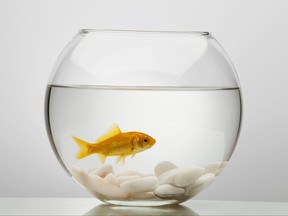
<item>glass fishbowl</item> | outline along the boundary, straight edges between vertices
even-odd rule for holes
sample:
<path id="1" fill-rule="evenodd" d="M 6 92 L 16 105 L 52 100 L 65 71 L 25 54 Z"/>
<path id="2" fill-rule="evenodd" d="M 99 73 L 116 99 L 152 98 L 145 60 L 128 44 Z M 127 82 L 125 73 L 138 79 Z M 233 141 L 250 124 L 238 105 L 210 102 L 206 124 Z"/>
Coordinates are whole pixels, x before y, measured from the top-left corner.
<path id="1" fill-rule="evenodd" d="M 226 165 L 232 154 L 238 138 L 241 124 L 242 107 L 240 87 L 235 70 L 225 51 L 209 32 L 199 32 L 115 30 L 82 29 L 67 45 L 58 58 L 47 86 L 45 105 L 46 126 L 51 145 L 59 162 L 67 173 L 81 186 L 101 201 L 112 204 L 136 206 L 156 206 L 180 203 L 193 197 L 208 186 L 221 172 Z"/>

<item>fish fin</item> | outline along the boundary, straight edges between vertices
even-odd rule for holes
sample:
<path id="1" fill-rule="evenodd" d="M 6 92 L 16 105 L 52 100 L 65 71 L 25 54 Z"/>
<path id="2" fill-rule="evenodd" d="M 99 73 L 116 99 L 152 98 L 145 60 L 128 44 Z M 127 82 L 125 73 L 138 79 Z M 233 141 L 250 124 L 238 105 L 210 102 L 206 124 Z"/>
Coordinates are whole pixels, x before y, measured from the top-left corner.
<path id="1" fill-rule="evenodd" d="M 111 128 L 102 136 L 97 139 L 96 142 L 100 142 L 108 139 L 114 136 L 122 133 L 118 125 L 116 123 L 114 124 L 113 124 Z"/>
<path id="2" fill-rule="evenodd" d="M 117 157 L 116 160 L 116 164 L 120 163 L 120 165 L 124 165 L 125 163 L 125 159 L 127 155 L 121 155 Z"/>
<path id="3" fill-rule="evenodd" d="M 72 136 L 72 137 L 74 140 L 79 146 L 79 150 L 76 156 L 77 159 L 81 159 L 89 155 L 90 155 L 89 152 L 89 143 L 86 142 L 78 138 L 79 137 Z"/>
<path id="4" fill-rule="evenodd" d="M 104 164 L 106 159 L 106 156 L 101 154 L 98 154 L 98 156 L 100 160 L 101 164 Z"/>
<path id="5" fill-rule="evenodd" d="M 118 164 L 122 157 L 122 155 L 121 155 L 117 157 L 115 163 Z"/>

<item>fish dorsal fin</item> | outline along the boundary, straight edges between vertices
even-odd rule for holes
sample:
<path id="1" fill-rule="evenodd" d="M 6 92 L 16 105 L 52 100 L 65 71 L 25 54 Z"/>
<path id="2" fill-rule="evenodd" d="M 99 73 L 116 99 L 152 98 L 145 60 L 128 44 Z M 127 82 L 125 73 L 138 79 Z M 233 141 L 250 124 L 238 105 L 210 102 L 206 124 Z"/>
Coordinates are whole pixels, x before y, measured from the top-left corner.
<path id="1" fill-rule="evenodd" d="M 110 129 L 103 135 L 96 140 L 96 142 L 101 142 L 110 138 L 117 135 L 122 133 L 119 127 L 115 122 Z"/>

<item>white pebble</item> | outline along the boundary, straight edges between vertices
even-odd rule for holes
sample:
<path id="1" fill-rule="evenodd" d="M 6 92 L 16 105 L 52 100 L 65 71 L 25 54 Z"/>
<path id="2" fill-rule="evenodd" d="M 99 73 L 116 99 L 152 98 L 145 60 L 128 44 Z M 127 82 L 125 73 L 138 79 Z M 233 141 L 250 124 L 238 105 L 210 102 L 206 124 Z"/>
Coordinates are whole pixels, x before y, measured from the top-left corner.
<path id="1" fill-rule="evenodd" d="M 109 174 L 105 176 L 104 180 L 105 180 L 111 184 L 112 184 L 118 187 L 120 186 L 120 184 L 117 178 L 113 173 L 109 173 Z"/>
<path id="2" fill-rule="evenodd" d="M 168 161 L 164 161 L 159 163 L 155 166 L 154 171 L 156 175 L 156 176 L 160 176 L 161 174 L 177 167 L 176 165 Z"/>
<path id="3" fill-rule="evenodd" d="M 128 193 L 136 193 L 153 191 L 156 187 L 158 183 L 158 179 L 156 177 L 152 177 L 151 176 L 147 177 L 137 178 L 127 181 L 123 182 L 120 186 L 122 190 Z"/>
<path id="4" fill-rule="evenodd" d="M 103 178 L 110 173 L 114 173 L 112 165 L 108 164 L 106 164 L 100 167 L 96 170 L 90 173 L 89 175 L 97 175 Z"/>
<path id="5" fill-rule="evenodd" d="M 137 199 L 152 199 L 156 197 L 153 192 L 144 192 L 140 193 L 137 193 L 131 194 L 131 197 Z"/>
<path id="6" fill-rule="evenodd" d="M 123 191 L 118 187 L 106 181 L 102 178 L 96 175 L 90 175 L 89 178 L 89 184 L 87 187 L 88 189 L 92 191 L 103 195 L 111 199 L 113 198 L 116 199 L 124 199 L 129 197 L 129 194 Z"/>
<path id="7" fill-rule="evenodd" d="M 136 171 L 132 171 L 128 170 L 129 171 L 122 171 L 117 174 L 117 176 L 137 176 L 135 175 L 139 176 L 142 176 L 142 174 Z"/>
<path id="8" fill-rule="evenodd" d="M 185 187 L 185 195 L 191 196 L 195 196 L 198 193 L 204 189 L 215 179 L 215 175 L 212 173 L 208 173 L 201 176 L 201 177 L 191 184 Z"/>
<path id="9" fill-rule="evenodd" d="M 193 183 L 196 180 L 204 173 L 205 169 L 201 167 L 197 166 L 191 166 L 187 167 L 179 168 L 179 169 L 175 177 L 175 185 L 180 187 L 184 187 L 188 185 Z"/>
<path id="10" fill-rule="evenodd" d="M 149 176 L 152 177 L 150 176 L 155 177 L 155 174 L 142 174 L 142 177 L 147 177 Z"/>
<path id="11" fill-rule="evenodd" d="M 228 161 L 224 161 L 222 162 L 215 163 L 209 164 L 204 166 L 205 170 L 205 174 L 208 173 L 214 173 L 216 176 L 220 174 L 225 167 L 227 165 Z"/>
<path id="12" fill-rule="evenodd" d="M 178 172 L 178 168 L 174 168 L 176 169 L 172 169 L 163 173 L 159 176 L 159 183 L 160 185 L 165 184 L 169 184 L 174 185 L 175 183 L 175 177 Z"/>
<path id="13" fill-rule="evenodd" d="M 169 184 L 166 184 L 158 186 L 154 192 L 155 195 L 161 198 L 167 198 L 178 197 L 184 194 L 185 192 L 185 190 L 183 188 L 175 187 Z"/>
<path id="14" fill-rule="evenodd" d="M 118 180 L 119 184 L 123 184 L 122 183 L 133 179 L 140 178 L 140 176 L 138 175 L 133 175 L 129 176 L 121 176 L 117 177 L 117 182 Z"/>
<path id="15" fill-rule="evenodd" d="M 88 174 L 83 170 L 78 167 L 74 166 L 72 167 L 71 167 L 70 171 L 73 177 L 77 182 L 86 187 L 88 183 L 89 179 L 88 181 Z"/>

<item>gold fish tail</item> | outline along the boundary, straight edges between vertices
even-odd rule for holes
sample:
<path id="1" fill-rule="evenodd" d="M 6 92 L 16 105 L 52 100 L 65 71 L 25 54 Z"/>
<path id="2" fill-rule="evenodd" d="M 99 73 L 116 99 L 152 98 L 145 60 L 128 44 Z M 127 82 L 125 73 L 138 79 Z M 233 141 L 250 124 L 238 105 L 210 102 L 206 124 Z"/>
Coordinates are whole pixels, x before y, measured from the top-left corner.
<path id="1" fill-rule="evenodd" d="M 89 155 L 90 155 L 89 150 L 89 148 L 91 144 L 80 139 L 78 137 L 72 136 L 74 140 L 79 146 L 79 150 L 76 156 L 78 158 L 76 159 L 81 159 Z"/>

